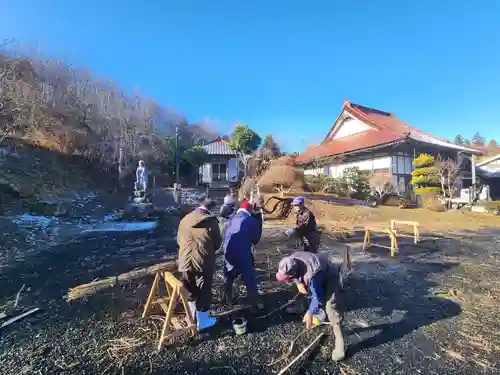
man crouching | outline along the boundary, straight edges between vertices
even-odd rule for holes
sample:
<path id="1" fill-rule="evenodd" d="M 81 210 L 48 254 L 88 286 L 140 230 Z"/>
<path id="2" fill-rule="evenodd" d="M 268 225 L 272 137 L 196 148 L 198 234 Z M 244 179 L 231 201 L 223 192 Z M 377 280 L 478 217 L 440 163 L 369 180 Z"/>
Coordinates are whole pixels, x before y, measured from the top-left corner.
<path id="1" fill-rule="evenodd" d="M 323 323 L 328 319 L 332 326 L 335 339 L 335 347 L 332 354 L 332 360 L 339 361 L 345 358 L 345 346 L 341 326 L 342 315 L 339 306 L 340 292 L 342 288 L 343 281 L 350 270 L 350 259 L 349 250 L 346 248 L 344 256 L 344 261 L 341 266 L 330 259 L 329 253 L 316 254 L 308 252 L 300 251 L 284 258 L 280 261 L 276 278 L 280 282 L 295 282 L 300 292 L 311 297 L 311 301 L 308 309 L 304 316 L 303 321 L 306 325 L 306 329 L 310 329 L 314 326 Z"/>
<path id="2" fill-rule="evenodd" d="M 208 316 L 212 298 L 212 283 L 215 270 L 216 252 L 222 244 L 222 240 L 217 218 L 211 212 L 215 206 L 215 202 L 207 198 L 201 205 L 182 219 L 179 225 L 177 238 L 179 249 L 178 268 L 182 275 L 181 280 L 188 293 L 188 301 L 192 319 L 197 321 L 198 331 L 216 325 L 216 319 Z"/>

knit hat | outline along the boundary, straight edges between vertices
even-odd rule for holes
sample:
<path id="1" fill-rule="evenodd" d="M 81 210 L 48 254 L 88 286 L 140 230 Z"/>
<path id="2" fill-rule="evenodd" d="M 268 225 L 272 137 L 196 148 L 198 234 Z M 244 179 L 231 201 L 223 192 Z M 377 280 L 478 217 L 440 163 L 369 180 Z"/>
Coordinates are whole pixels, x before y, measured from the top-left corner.
<path id="1" fill-rule="evenodd" d="M 251 209 L 251 205 L 247 200 L 243 200 L 240 205 L 240 209 L 244 209 L 248 211 L 249 210 Z"/>

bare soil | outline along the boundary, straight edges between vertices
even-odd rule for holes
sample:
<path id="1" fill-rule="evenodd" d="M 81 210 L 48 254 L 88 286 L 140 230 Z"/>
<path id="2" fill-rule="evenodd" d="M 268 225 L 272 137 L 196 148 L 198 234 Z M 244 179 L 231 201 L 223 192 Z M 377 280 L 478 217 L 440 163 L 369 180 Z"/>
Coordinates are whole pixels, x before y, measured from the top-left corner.
<path id="1" fill-rule="evenodd" d="M 235 337 L 230 322 L 237 314 L 221 320 L 214 330 L 199 335 L 196 339 L 180 338 L 160 351 L 156 351 L 156 342 L 162 322 L 161 316 L 155 314 L 142 321 L 140 317 L 152 280 L 146 279 L 103 291 L 86 299 L 67 303 L 62 298 L 70 287 L 158 262 L 175 254 L 176 248 L 171 228 L 160 228 L 153 233 L 108 233 L 53 247 L 48 251 L 33 253 L 22 261 L 6 265 L 0 276 L 0 310 L 14 314 L 39 306 L 41 311 L 0 330 L 0 374 L 273 374 L 283 367 L 323 330 L 328 331 L 328 327 L 320 327 L 304 334 L 300 316 L 288 315 L 277 309 L 297 294 L 292 287 L 276 285 L 274 275 L 279 259 L 294 249 L 281 234 L 287 223 L 270 219 L 266 224 L 263 238 L 257 249 L 257 267 L 266 309 L 260 317 L 244 314 L 249 322 L 249 334 Z M 347 245 L 351 247 L 355 269 L 343 297 L 346 312 L 345 331 L 349 357 L 340 364 L 331 362 L 332 340 L 327 337 L 292 369 L 291 373 L 310 374 L 494 374 L 499 372 L 500 323 L 495 308 L 500 296 L 499 258 L 500 246 L 497 218 L 457 213 L 437 213 L 381 207 L 375 209 L 336 206 L 313 202 L 321 224 L 334 231 L 323 236 L 322 250 L 340 251 Z M 367 225 L 387 226 L 390 219 L 418 220 L 422 225 L 423 242 L 415 247 L 409 239 L 401 238 L 399 254 L 391 259 L 386 248 L 374 246 L 364 253 L 360 248 L 361 234 L 357 229 Z M 213 290 L 216 309 L 220 300 L 223 279 L 220 264 Z M 338 228 L 349 229 L 351 236 L 340 241 L 333 239 Z M 274 364 L 288 349 L 291 340 L 300 335 L 291 354 Z M 386 247 L 388 240 L 381 235 L 372 241 Z M 17 293 L 24 283 L 18 307 L 13 308 Z M 241 285 L 238 290 L 244 299 L 244 289 Z"/>

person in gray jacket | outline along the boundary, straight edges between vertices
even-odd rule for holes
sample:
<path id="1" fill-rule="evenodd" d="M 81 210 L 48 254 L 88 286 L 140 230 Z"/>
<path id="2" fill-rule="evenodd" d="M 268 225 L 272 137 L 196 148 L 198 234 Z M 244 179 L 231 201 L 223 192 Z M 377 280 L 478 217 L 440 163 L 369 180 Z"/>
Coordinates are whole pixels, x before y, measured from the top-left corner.
<path id="1" fill-rule="evenodd" d="M 280 282 L 295 282 L 300 293 L 310 296 L 311 301 L 303 319 L 307 330 L 328 320 L 331 323 L 335 340 L 335 347 L 332 353 L 332 360 L 339 361 L 345 358 L 345 345 L 341 327 L 342 313 L 339 307 L 340 294 L 345 278 L 351 269 L 349 249 L 346 247 L 343 264 L 339 264 L 332 260 L 329 253 L 316 254 L 311 252 L 299 251 L 282 259 L 279 264 L 276 279 Z"/>

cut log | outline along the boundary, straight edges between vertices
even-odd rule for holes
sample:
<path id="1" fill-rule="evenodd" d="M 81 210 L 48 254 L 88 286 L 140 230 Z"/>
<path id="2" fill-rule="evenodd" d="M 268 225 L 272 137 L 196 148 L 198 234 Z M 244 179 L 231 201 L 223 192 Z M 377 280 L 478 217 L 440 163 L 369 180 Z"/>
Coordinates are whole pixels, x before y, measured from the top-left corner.
<path id="1" fill-rule="evenodd" d="M 177 269 L 176 261 L 171 261 L 157 264 L 147 267 L 130 271 L 122 274 L 110 277 L 85 284 L 69 289 L 66 297 L 67 301 L 83 298 L 94 294 L 104 289 L 127 283 L 132 280 L 144 278 L 144 277 L 155 274 L 160 271 L 164 271 L 175 272 Z"/>

